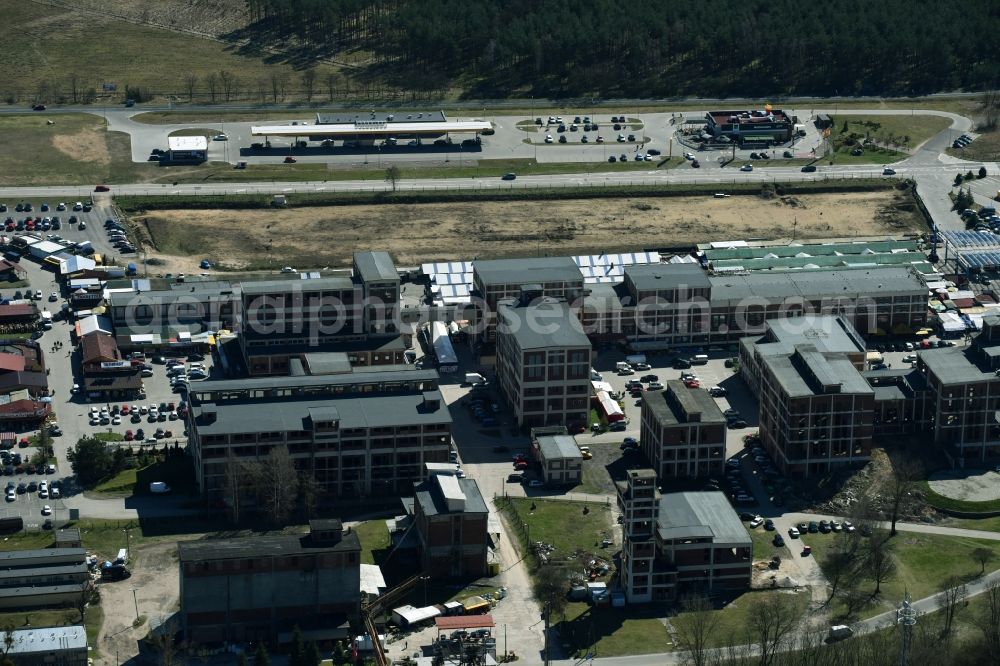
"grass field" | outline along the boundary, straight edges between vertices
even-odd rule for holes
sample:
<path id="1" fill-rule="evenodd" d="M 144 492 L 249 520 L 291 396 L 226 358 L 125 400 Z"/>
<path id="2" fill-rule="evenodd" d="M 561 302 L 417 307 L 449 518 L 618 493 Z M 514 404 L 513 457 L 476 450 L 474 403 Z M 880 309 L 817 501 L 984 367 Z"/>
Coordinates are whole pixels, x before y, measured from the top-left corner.
<path id="1" fill-rule="evenodd" d="M 563 644 L 568 647 L 570 654 L 578 659 L 590 654 L 595 657 L 608 657 L 665 652 L 673 650 L 662 616 L 663 610 L 652 603 L 646 608 L 635 606 L 623 609 L 613 608 L 596 608 L 582 602 L 570 602 L 565 609 L 565 619 L 553 624 Z"/>
<path id="2" fill-rule="evenodd" d="M 985 131 L 974 139 L 967 147 L 958 149 L 950 147 L 946 150 L 947 154 L 967 160 L 974 161 L 1000 161 L 1000 129 Z"/>
<path id="3" fill-rule="evenodd" d="M 835 141 L 843 136 L 844 122 L 848 123 L 848 134 L 857 134 L 874 139 L 883 144 L 887 142 L 896 144 L 901 148 L 912 150 L 929 138 L 950 126 L 950 120 L 939 116 L 913 115 L 870 116 L 866 115 L 832 115 L 831 139 Z M 897 141 L 890 141 L 894 136 Z"/>
<path id="4" fill-rule="evenodd" d="M 701 196 L 503 201 L 486 200 L 442 203 L 353 205 L 285 209 L 279 217 L 270 210 L 205 210 L 194 216 L 185 210 L 154 210 L 131 219 L 146 230 L 157 253 L 180 264 L 163 270 L 191 271 L 183 262 L 204 258 L 232 270 L 264 270 L 276 266 L 317 267 L 345 265 L 354 250 L 369 246 L 373 237 L 403 265 L 475 256 L 491 257 L 623 251 L 637 246 L 656 247 L 692 244 L 718 238 L 789 238 L 793 229 L 797 239 L 897 234 L 926 231 L 925 224 L 909 193 L 891 190 L 796 195 L 766 199 L 754 194 L 723 199 Z M 219 227 L 240 232 L 218 234 Z"/>
<path id="5" fill-rule="evenodd" d="M 40 96 L 49 104 L 61 98 L 71 101 L 70 76 L 77 75 L 79 90 L 100 89 L 103 83 L 115 83 L 122 92 L 126 85 L 149 89 L 158 93 L 172 93 L 186 99 L 185 76 L 190 72 L 196 76 L 198 93 L 207 99 L 208 88 L 205 76 L 225 70 L 235 75 L 245 99 L 258 99 L 259 82 L 266 82 L 265 88 L 270 101 L 272 75 L 284 79 L 286 89 L 300 89 L 300 76 L 292 66 L 262 54 L 262 58 L 244 56 L 226 44 L 193 35 L 150 27 L 114 19 L 99 10 L 89 12 L 53 7 L 45 4 L 15 0 L 0 0 L 0 15 L 9 34 L 17 36 L 18 48 L 5 48 L 0 63 L 5 75 L 0 87 L 0 97 L 17 99 L 24 103 Z M 324 90 L 327 72 L 340 72 L 339 68 L 321 64 L 317 66 L 318 89 Z"/>
<path id="6" fill-rule="evenodd" d="M 149 494 L 149 483 L 153 481 L 161 481 L 166 483 L 174 493 L 186 493 L 194 487 L 194 478 L 193 469 L 189 460 L 182 457 L 176 457 L 156 462 L 140 469 L 127 469 L 95 487 L 92 492 L 101 495 L 111 497 L 121 497 L 139 494 Z"/>
<path id="7" fill-rule="evenodd" d="M 903 599 L 904 593 L 908 592 L 914 600 L 936 593 L 942 582 L 952 575 L 968 581 L 979 575 L 981 565 L 970 557 L 972 550 L 982 547 L 992 550 L 997 558 L 986 570 L 995 569 L 1000 558 L 1000 542 L 995 541 L 936 535 L 928 535 L 900 532 L 890 541 L 897 568 L 895 575 L 881 585 L 881 596 L 860 612 L 860 617 L 870 617 L 889 609 Z M 837 538 L 848 538 L 842 534 L 805 534 L 802 538 L 803 543 L 810 545 L 821 567 L 826 563 L 829 550 Z M 833 607 L 834 616 L 843 614 L 845 608 L 835 600 Z M 866 580 L 861 583 L 861 590 L 874 590 L 874 582 Z"/>
<path id="8" fill-rule="evenodd" d="M 1000 516 L 995 517 L 979 519 L 952 519 L 948 521 L 947 526 L 967 529 L 980 530 L 994 532 L 1000 532 Z"/>
<path id="9" fill-rule="evenodd" d="M 711 647 L 722 647 L 733 644 L 742 644 L 747 642 L 747 621 L 753 611 L 754 603 L 772 596 L 781 596 L 787 599 L 797 610 L 796 615 L 804 615 L 810 599 L 808 591 L 798 592 L 765 590 L 761 591 L 747 592 L 727 602 L 724 607 L 714 612 L 717 624 L 710 640 Z"/>
<path id="10" fill-rule="evenodd" d="M 60 114 L 52 118 L 54 124 L 48 126 L 45 114 L 0 116 L 0 185 L 23 186 L 46 184 L 58 184 L 92 186 L 96 183 L 133 182 L 137 180 L 151 180 L 157 173 L 157 166 L 131 163 L 130 137 L 122 132 L 106 132 L 104 120 L 96 115 L 82 114 Z"/>
<path id="11" fill-rule="evenodd" d="M 372 154 L 364 164 L 365 156 L 359 155 L 355 165 L 329 167 L 322 163 L 268 164 L 249 165 L 244 169 L 235 169 L 228 163 L 213 162 L 192 166 L 163 167 L 153 174 L 152 182 L 207 183 L 262 181 L 287 181 L 294 182 L 360 180 L 368 180 L 381 184 L 385 182 L 386 170 L 392 161 Z M 511 171 L 520 176 L 571 173 L 589 173 L 611 171 L 649 171 L 655 168 L 672 168 L 684 162 L 681 158 L 665 159 L 655 162 L 636 162 L 614 163 L 596 162 L 538 163 L 531 159 L 515 159 L 459 160 L 456 153 L 448 163 L 424 164 L 410 167 L 406 162 L 398 163 L 401 180 L 425 178 L 497 178 Z M 191 130 L 189 134 L 210 135 L 216 133 L 211 130 Z"/>
<path id="12" fill-rule="evenodd" d="M 375 552 L 384 551 L 391 544 L 388 530 L 384 519 L 373 519 L 362 523 L 352 528 L 357 534 L 361 543 L 361 562 L 367 564 L 376 564 Z"/>
<path id="13" fill-rule="evenodd" d="M 600 540 L 612 532 L 614 505 L 525 498 L 510 498 L 519 518 L 529 525 L 528 540 L 533 543 L 540 541 L 555 547 L 552 557 L 562 559 L 571 557 L 578 553 L 601 553 Z"/>

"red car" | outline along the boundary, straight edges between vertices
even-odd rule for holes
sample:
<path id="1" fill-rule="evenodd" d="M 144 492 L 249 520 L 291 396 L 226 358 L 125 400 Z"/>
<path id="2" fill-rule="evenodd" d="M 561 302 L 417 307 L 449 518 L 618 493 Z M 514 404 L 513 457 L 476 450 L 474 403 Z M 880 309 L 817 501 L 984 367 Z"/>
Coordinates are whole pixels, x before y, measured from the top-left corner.
<path id="1" fill-rule="evenodd" d="M 97 185 L 95 188 L 94 192 L 109 192 L 110 188 L 106 185 Z"/>
<path id="2" fill-rule="evenodd" d="M 130 406 L 126 404 L 121 406 L 120 413 L 123 415 L 128 415 L 130 410 Z"/>
<path id="3" fill-rule="evenodd" d="M 529 466 L 527 461 L 523 460 L 514 463 L 514 469 L 519 471 L 526 470 Z"/>
<path id="4" fill-rule="evenodd" d="M 24 448 L 28 447 L 30 444 L 28 438 L 24 438 L 22 437 L 19 441 L 19 447 Z"/>
<path id="5" fill-rule="evenodd" d="M 295 157 L 291 156 L 286 156 L 284 159 L 284 163 L 296 163 L 297 161 Z"/>
<path id="6" fill-rule="evenodd" d="M 691 388 L 700 388 L 700 384 L 698 381 L 690 380 L 686 380 L 684 383 L 686 387 Z"/>
<path id="7" fill-rule="evenodd" d="M 133 431 L 129 429 L 128 431 L 127 429 L 124 435 L 124 439 L 128 441 L 132 441 L 134 439 L 134 435 Z"/>

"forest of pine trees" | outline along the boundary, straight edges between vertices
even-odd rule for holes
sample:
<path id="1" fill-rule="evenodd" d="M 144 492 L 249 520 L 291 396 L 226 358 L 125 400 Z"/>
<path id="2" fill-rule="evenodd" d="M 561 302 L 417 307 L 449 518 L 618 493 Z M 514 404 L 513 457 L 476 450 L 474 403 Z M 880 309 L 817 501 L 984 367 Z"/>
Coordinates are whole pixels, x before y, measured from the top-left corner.
<path id="1" fill-rule="evenodd" d="M 364 73 L 410 89 L 460 87 L 472 95 L 508 96 L 623 95 L 640 97 L 770 95 L 895 95 L 996 87 L 1000 71 L 1000 54 L 994 34 L 1000 25 L 1000 3 L 984 0 L 953 3 L 924 0 L 848 0 L 813 4 L 780 0 L 719 0 L 706 4 L 658 0 L 593 0 L 557 3 L 510 0 L 247 0 L 255 37 L 266 42 L 292 44 L 330 58 L 354 50 L 372 54 Z"/>

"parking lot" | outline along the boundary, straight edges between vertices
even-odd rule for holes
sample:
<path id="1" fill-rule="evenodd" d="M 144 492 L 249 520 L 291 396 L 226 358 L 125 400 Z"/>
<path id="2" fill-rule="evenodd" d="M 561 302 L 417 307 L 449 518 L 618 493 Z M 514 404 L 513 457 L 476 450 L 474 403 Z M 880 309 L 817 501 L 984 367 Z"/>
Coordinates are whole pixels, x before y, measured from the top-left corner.
<path id="1" fill-rule="evenodd" d="M 134 438 L 141 427 L 145 439 L 155 435 L 157 427 L 172 431 L 172 438 L 164 437 L 156 441 L 161 445 L 175 441 L 184 444 L 183 421 L 171 419 L 169 411 L 161 422 L 158 416 L 151 422 L 148 406 L 155 405 L 159 413 L 161 403 L 180 402 L 182 395 L 172 390 L 166 375 L 166 365 L 152 364 L 152 376 L 144 378 L 145 399 L 129 400 L 128 405 L 145 405 L 147 413 L 135 424 L 129 414 L 117 424 L 112 422 L 114 406 L 120 411 L 126 400 L 93 402 L 73 386 L 83 384 L 78 351 L 74 350 L 71 334 L 74 325 L 71 317 L 53 322 L 51 329 L 43 331 L 38 341 L 44 354 L 54 419 L 63 433 L 52 438 L 56 461 L 54 472 L 16 474 L 4 475 L 3 484 L 14 483 L 15 497 L 11 502 L 3 501 L 1 516 L 21 515 L 28 529 L 39 529 L 47 519 L 40 512 L 47 503 L 52 509 L 51 519 L 56 523 L 68 520 L 68 504 L 72 505 L 79 491 L 73 486 L 66 452 L 81 437 L 110 432 L 124 436 L 131 428 Z M 65 202 L 67 211 L 58 211 L 60 200 L 31 200 L 32 211 L 16 212 L 16 204 L 28 201 L 5 201 L 8 210 L 0 216 L 23 220 L 27 216 L 62 216 L 61 229 L 35 232 L 39 237 L 55 234 L 73 242 L 90 241 L 98 254 L 121 265 L 129 260 L 129 255 L 121 256 L 108 240 L 104 222 L 115 217 L 109 198 L 95 192 L 92 211 L 72 211 L 76 200 Z M 42 292 L 39 307 L 57 312 L 67 300 L 51 268 L 30 257 L 23 257 L 19 263 L 25 270 L 24 279 L 32 290 Z M 38 491 L 28 493 L 26 485 L 32 481 L 38 483 L 43 480 L 61 481 L 61 496 L 55 499 L 39 497 Z M 37 448 L 16 446 L 10 453 L 19 453 L 26 464 Z M 17 431 L 17 439 L 30 438 L 38 433 L 35 428 Z M 15 294 L 15 288 L 6 289 L 0 284 L 0 296 L 11 299 Z M 107 424 L 101 424 L 100 411 L 102 407 L 108 410 Z M 20 483 L 25 483 L 25 492 L 19 494 L 15 490 Z M 69 215 L 77 215 L 78 223 L 68 224 Z M 49 301 L 47 295 L 57 293 L 56 302 Z M 91 408 L 97 408 L 96 420 L 91 418 Z M 211 372 L 210 359 L 203 361 Z M 42 211 L 43 204 L 48 204 L 49 211 Z M 79 229 L 80 220 L 85 223 L 85 228 Z M 90 201 L 81 197 L 81 204 Z M 16 230 L 7 237 L 18 235 Z"/>
<path id="2" fill-rule="evenodd" d="M 105 227 L 106 219 L 116 219 L 109 195 L 93 192 L 93 198 L 82 198 L 78 200 L 34 200 L 0 201 L 0 218 L 3 222 L 4 234 L 11 238 L 28 233 L 52 240 L 64 239 L 76 243 L 89 240 L 95 252 L 107 258 L 108 262 L 127 263 L 134 254 L 123 255 L 109 240 Z M 77 204 L 91 204 L 91 210 L 74 210 Z M 30 203 L 32 210 L 16 211 L 17 206 Z M 26 221 L 30 218 L 35 228 L 32 232 L 28 230 Z M 59 218 L 58 228 L 54 228 L 54 218 Z"/>

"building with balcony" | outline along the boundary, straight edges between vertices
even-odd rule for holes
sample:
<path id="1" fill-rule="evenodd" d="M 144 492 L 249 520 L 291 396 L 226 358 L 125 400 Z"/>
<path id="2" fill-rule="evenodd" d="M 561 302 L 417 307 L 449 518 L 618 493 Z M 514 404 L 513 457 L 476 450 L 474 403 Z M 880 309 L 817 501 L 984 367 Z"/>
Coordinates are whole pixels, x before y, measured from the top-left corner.
<path id="1" fill-rule="evenodd" d="M 272 645 L 289 641 L 294 627 L 298 626 L 308 638 L 317 641 L 351 637 L 349 623 L 358 621 L 360 613 L 360 542 L 356 533 L 343 528 L 339 519 L 310 520 L 309 533 L 304 535 L 284 534 L 181 542 L 177 546 L 180 575 L 180 616 L 184 635 L 190 643 L 241 643 L 264 640 Z"/>
<path id="2" fill-rule="evenodd" d="M 188 418 L 189 446 L 193 457 L 197 482 L 205 497 L 218 498 L 225 486 L 227 470 L 237 461 L 264 459 L 274 447 L 286 446 L 298 470 L 314 477 L 323 493 L 330 498 L 396 494 L 410 490 L 413 483 L 422 479 L 425 462 L 448 462 L 451 440 L 451 417 L 438 388 L 438 376 L 435 370 L 418 370 L 410 366 L 382 366 L 331 374 L 197 382 L 191 386 Z"/>
<path id="3" fill-rule="evenodd" d="M 656 474 L 650 469 L 628 470 L 626 481 L 617 482 L 619 506 L 623 515 L 623 543 L 620 568 L 621 584 L 628 603 L 645 603 L 666 601 L 688 592 L 726 591 L 748 589 L 751 581 L 752 540 L 726 497 L 721 492 L 689 492 L 668 494 L 661 497 L 656 486 Z"/>
<path id="4" fill-rule="evenodd" d="M 663 391 L 648 391 L 643 394 L 641 411 L 640 446 L 660 480 L 714 476 L 722 477 L 726 458 L 726 419 L 713 399 L 705 389 L 688 387 L 680 380 L 670 380 Z"/>
<path id="5" fill-rule="evenodd" d="M 590 390 L 591 344 L 574 315 L 564 302 L 542 297 L 539 291 L 526 289 L 517 300 L 502 301 L 498 304 L 497 353 L 496 377 L 501 397 L 512 409 L 517 425 L 524 427 L 551 425 L 563 425 L 571 428 L 584 426 L 588 420 Z"/>
<path id="6" fill-rule="evenodd" d="M 475 480 L 430 472 L 425 480 L 415 485 L 412 503 L 405 501 L 408 507 L 412 506 L 413 523 L 418 539 L 418 554 L 423 572 L 433 578 L 477 578 L 487 575 L 487 555 L 489 543 L 488 524 L 488 509 Z"/>

